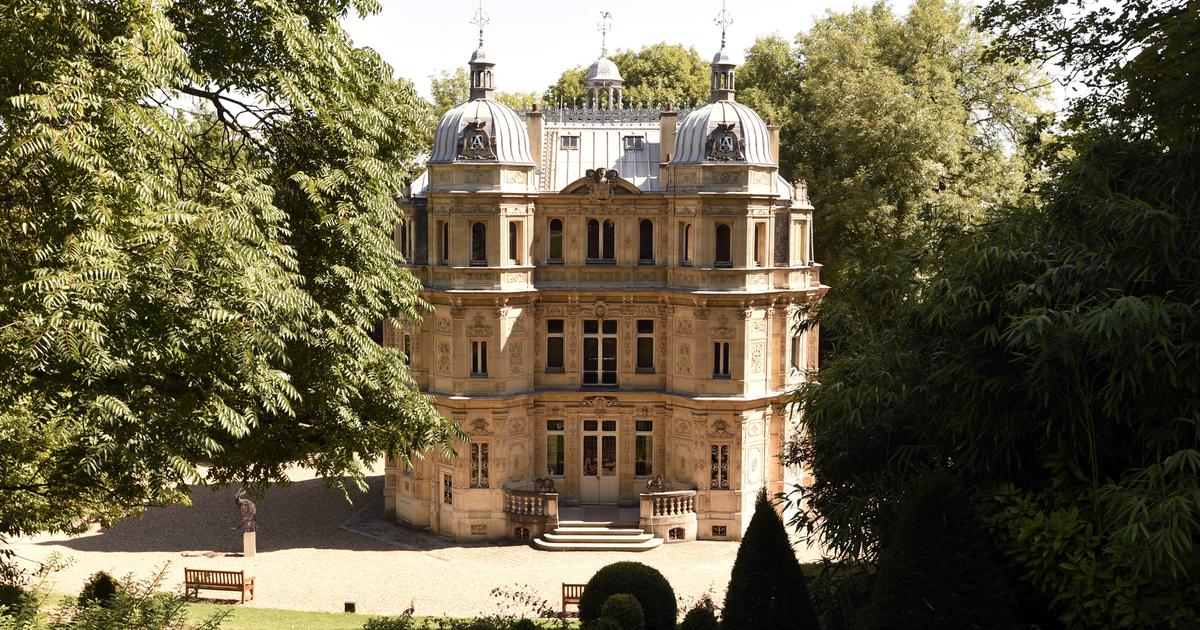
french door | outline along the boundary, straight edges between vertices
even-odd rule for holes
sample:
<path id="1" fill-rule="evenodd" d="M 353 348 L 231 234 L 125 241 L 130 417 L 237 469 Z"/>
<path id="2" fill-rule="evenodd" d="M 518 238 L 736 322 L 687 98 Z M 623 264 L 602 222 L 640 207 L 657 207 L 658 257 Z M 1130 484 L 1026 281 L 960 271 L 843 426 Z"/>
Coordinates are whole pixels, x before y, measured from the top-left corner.
<path id="1" fill-rule="evenodd" d="M 583 420 L 582 455 L 581 502 L 587 504 L 616 504 L 618 498 L 617 451 L 618 447 L 617 420 Z"/>

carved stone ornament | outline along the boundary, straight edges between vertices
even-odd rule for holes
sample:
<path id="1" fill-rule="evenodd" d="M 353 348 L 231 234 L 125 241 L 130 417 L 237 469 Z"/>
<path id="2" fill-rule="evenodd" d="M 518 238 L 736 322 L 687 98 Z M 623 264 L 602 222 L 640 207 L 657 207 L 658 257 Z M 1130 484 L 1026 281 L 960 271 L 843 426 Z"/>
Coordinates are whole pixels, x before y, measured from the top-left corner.
<path id="1" fill-rule="evenodd" d="M 737 123 L 718 123 L 716 127 L 711 133 L 706 144 L 706 158 L 710 161 L 745 161 L 744 148 L 744 140 L 738 137 L 734 130 Z"/>
<path id="2" fill-rule="evenodd" d="M 488 434 L 488 423 L 486 419 L 482 418 L 476 418 L 472 423 L 470 433 L 477 434 L 481 434 L 485 435 Z"/>
<path id="3" fill-rule="evenodd" d="M 536 492 L 551 493 L 556 492 L 555 483 L 553 479 L 544 477 L 539 477 L 534 479 L 534 487 Z"/>
<path id="4" fill-rule="evenodd" d="M 646 486 L 646 493 L 656 493 L 663 492 L 664 486 L 664 481 L 662 475 L 656 475 L 647 481 Z"/>
<path id="5" fill-rule="evenodd" d="M 589 406 L 593 408 L 594 413 L 598 416 L 604 415 L 608 407 L 614 407 L 618 404 L 618 400 L 614 397 L 600 396 L 594 396 L 583 399 L 584 406 Z"/>
<path id="6" fill-rule="evenodd" d="M 728 423 L 724 420 L 716 420 L 713 425 L 713 430 L 709 435 L 710 438 L 730 438 L 734 437 L 733 434 L 728 431 Z"/>
<path id="7" fill-rule="evenodd" d="M 476 315 L 473 320 L 473 324 L 468 329 L 468 335 L 476 337 L 485 337 L 491 335 L 492 326 L 485 324 L 484 316 Z"/>
<path id="8" fill-rule="evenodd" d="M 596 318 L 601 319 L 605 318 L 607 314 L 607 304 L 603 301 L 598 301 L 595 305 L 593 311 Z"/>
<path id="9" fill-rule="evenodd" d="M 496 156 L 492 139 L 487 130 L 488 121 L 478 120 L 468 122 L 459 138 L 458 147 L 458 158 L 472 160 L 495 160 Z"/>
<path id="10" fill-rule="evenodd" d="M 587 183 L 590 200 L 594 202 L 610 200 L 613 195 L 613 185 L 619 177 L 618 171 L 601 167 L 596 169 L 588 169 L 585 174 L 589 181 Z"/>

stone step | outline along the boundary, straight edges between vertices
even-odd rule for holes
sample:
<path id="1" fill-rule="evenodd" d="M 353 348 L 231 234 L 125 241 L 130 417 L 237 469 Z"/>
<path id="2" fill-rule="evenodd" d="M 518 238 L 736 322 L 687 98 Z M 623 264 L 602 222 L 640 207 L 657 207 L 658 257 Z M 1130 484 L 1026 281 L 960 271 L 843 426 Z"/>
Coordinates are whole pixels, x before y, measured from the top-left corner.
<path id="1" fill-rule="evenodd" d="M 593 534 L 575 534 L 547 533 L 541 537 L 545 542 L 564 543 L 616 543 L 623 544 L 644 542 L 654 538 L 651 534 L 640 532 L 633 534 L 622 534 L 616 535 L 599 533 Z"/>
<path id="2" fill-rule="evenodd" d="M 557 535 L 601 535 L 624 536 L 641 536 L 644 532 L 641 528 L 615 528 L 593 527 L 561 527 L 561 526 L 552 531 Z"/>
<path id="3" fill-rule="evenodd" d="M 573 527 L 596 528 L 594 527 L 608 528 L 631 529 L 640 529 L 637 522 L 598 521 L 568 521 L 559 521 L 558 527 L 562 528 Z"/>
<path id="4" fill-rule="evenodd" d="M 640 542 L 553 542 L 537 538 L 532 542 L 532 546 L 536 549 L 548 551 L 615 551 L 642 552 L 657 548 L 664 543 L 661 539 L 651 537 L 647 540 Z"/>

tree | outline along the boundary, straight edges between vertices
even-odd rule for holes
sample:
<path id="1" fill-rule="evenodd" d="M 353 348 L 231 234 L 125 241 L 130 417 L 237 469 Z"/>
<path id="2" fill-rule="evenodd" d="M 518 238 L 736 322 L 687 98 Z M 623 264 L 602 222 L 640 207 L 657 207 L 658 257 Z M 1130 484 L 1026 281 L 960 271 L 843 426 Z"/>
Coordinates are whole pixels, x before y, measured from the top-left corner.
<path id="1" fill-rule="evenodd" d="M 249 5 L 203 0 L 183 0 L 166 5 L 142 0 L 56 2 L 29 0 L 0 15 L 0 323 L 0 536 L 54 530 L 78 531 L 94 521 L 107 523 L 150 505 L 186 500 L 189 483 L 244 484 L 254 492 L 285 479 L 288 465 L 309 465 L 333 483 L 363 483 L 364 464 L 387 452 L 403 458 L 451 442 L 460 433 L 414 388 L 399 350 L 374 343 L 370 335 L 380 320 L 396 323 L 420 317 L 419 282 L 402 267 L 391 237 L 398 210 L 394 203 L 428 129 L 427 111 L 409 83 L 392 79 L 390 70 L 372 51 L 353 48 L 338 23 L 349 4 L 264 0 Z M 372 2 L 355 2 L 363 12 L 379 8 Z"/>
<path id="2" fill-rule="evenodd" d="M 644 47 L 640 51 L 619 50 L 610 57 L 621 71 L 624 82 L 623 99 L 627 107 L 642 103 L 663 106 L 673 103 L 676 107 L 708 101 L 710 89 L 710 66 L 695 49 L 665 42 Z M 558 81 L 548 89 L 545 98 L 548 103 L 561 102 L 569 104 L 583 101 L 585 96 L 583 82 L 587 69 L 578 67 L 563 72 Z"/>
<path id="3" fill-rule="evenodd" d="M 1200 338 L 1200 202 L 1195 195 L 1197 171 L 1193 93 L 1178 88 L 1194 62 L 1195 39 L 1180 35 L 1194 29 L 1196 2 L 1130 3 L 1133 12 L 1114 20 L 1106 8 L 1079 4 L 1078 20 L 1059 21 L 1060 4 L 1019 2 L 993 5 L 984 16 L 1000 33 L 1000 55 L 1022 50 L 1032 60 L 1045 53 L 1040 42 L 1071 42 L 1067 66 L 1102 89 L 1072 103 L 1055 136 L 1036 149 L 1047 168 L 1032 200 L 994 209 L 984 221 L 957 232 L 922 278 L 884 266 L 879 303 L 870 327 L 848 325 L 837 355 L 799 395 L 806 434 L 789 452 L 788 460 L 808 463 L 817 481 L 804 495 L 812 525 L 838 555 L 882 559 L 895 539 L 914 488 L 933 471 L 961 481 L 990 539 L 1009 565 L 1047 600 L 1061 623 L 1070 628 L 1189 628 L 1197 625 L 1200 517 L 1200 358 L 1195 339 Z M 859 315 L 834 306 L 816 318 L 844 322 Z M 1140 95 L 1152 84 L 1162 100 L 1147 103 Z"/>
<path id="4" fill-rule="evenodd" d="M 830 298 L 872 301 L 871 294 L 850 294 L 848 275 L 867 272 L 890 257 L 892 251 L 910 249 L 917 243 L 931 243 L 943 224 L 965 225 L 998 204 L 1011 203 L 1026 187 L 1029 172 L 1020 150 L 1026 137 L 1035 130 L 1045 83 L 1026 63 L 988 58 L 988 39 L 972 26 L 973 13 L 966 4 L 944 0 L 916 0 L 906 16 L 897 17 L 884 2 L 819 19 L 790 52 L 781 38 L 760 38 L 750 50 L 738 76 L 739 95 L 782 126 L 781 173 L 791 180 L 806 179 L 815 207 L 814 239 L 824 282 L 832 287 Z"/>
<path id="5" fill-rule="evenodd" d="M 722 614 L 722 629 L 735 630 L 761 628 L 792 628 L 799 630 L 820 628 L 808 594 L 806 582 L 782 521 L 767 497 L 765 490 L 760 490 L 756 501 L 754 514 L 740 544 L 728 587 Z"/>

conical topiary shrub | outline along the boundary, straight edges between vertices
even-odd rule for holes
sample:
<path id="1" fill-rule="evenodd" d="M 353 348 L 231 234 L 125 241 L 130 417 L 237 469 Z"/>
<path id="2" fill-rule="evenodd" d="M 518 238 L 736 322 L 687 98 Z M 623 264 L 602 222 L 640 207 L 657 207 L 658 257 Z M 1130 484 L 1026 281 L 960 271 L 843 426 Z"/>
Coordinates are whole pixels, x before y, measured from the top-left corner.
<path id="1" fill-rule="evenodd" d="M 768 499 L 765 490 L 761 490 L 756 503 L 755 512 L 740 545 L 731 576 L 722 613 L 722 629 L 727 630 L 756 630 L 770 628 L 788 628 L 794 630 L 819 630 L 819 625 L 814 612 L 803 573 L 788 539 L 784 525 Z"/>

